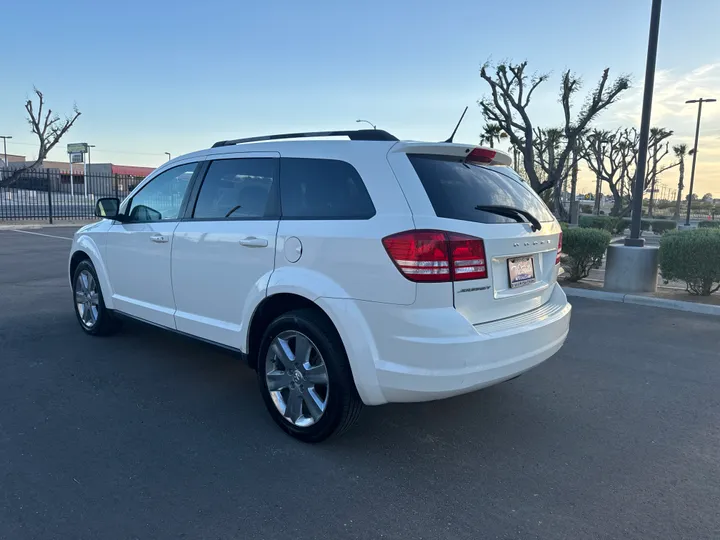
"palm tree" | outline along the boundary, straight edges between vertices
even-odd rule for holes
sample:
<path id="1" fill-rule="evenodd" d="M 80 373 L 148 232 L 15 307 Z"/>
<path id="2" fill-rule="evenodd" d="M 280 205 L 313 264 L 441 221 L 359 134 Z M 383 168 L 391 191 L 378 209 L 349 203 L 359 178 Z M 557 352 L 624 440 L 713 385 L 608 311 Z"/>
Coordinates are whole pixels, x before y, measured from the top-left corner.
<path id="1" fill-rule="evenodd" d="M 482 145 L 486 143 L 491 147 L 489 148 L 494 148 L 494 142 L 499 140 L 503 133 L 501 126 L 498 124 L 488 123 L 484 126 L 483 131 L 480 135 L 480 141 Z"/>
<path id="2" fill-rule="evenodd" d="M 657 175 L 658 155 L 658 147 L 663 140 L 673 135 L 673 131 L 666 130 L 665 128 L 655 128 L 650 128 L 649 146 L 651 147 L 652 157 L 652 167 L 650 171 L 651 176 L 650 193 L 648 208 L 648 217 L 653 218 L 654 198 Z"/>
<path id="3" fill-rule="evenodd" d="M 679 219 L 682 196 L 682 191 L 684 187 L 684 159 L 688 149 L 686 144 L 679 144 L 672 147 L 675 155 L 679 160 L 679 176 L 677 196 L 674 217 L 675 220 Z"/>

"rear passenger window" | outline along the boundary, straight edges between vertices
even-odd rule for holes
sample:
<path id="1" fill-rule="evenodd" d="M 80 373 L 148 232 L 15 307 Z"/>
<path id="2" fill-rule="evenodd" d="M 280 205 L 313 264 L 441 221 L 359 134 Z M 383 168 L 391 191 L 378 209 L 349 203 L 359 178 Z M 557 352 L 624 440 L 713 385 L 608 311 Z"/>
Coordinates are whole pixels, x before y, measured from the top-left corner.
<path id="1" fill-rule="evenodd" d="M 197 219 L 255 219 L 264 217 L 271 213 L 272 203 L 273 184 L 276 160 L 269 158 L 244 158 L 236 159 L 217 160 L 211 163 L 199 192 L 193 215 Z"/>
<path id="2" fill-rule="evenodd" d="M 360 176 L 354 167 L 347 162 L 325 159 L 281 158 L 280 179 L 282 214 L 283 219 L 367 219 L 375 215 L 375 208 Z"/>

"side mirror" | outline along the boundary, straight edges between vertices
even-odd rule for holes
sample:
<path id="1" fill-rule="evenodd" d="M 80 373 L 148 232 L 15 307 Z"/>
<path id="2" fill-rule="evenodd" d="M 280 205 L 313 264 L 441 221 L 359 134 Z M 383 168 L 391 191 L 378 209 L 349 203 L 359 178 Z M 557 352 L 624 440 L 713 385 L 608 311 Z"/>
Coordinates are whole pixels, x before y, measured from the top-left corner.
<path id="1" fill-rule="evenodd" d="M 101 198 L 97 200 L 94 215 L 97 217 L 107 219 L 118 219 L 119 213 L 120 202 L 119 198 L 110 197 L 106 198 Z"/>

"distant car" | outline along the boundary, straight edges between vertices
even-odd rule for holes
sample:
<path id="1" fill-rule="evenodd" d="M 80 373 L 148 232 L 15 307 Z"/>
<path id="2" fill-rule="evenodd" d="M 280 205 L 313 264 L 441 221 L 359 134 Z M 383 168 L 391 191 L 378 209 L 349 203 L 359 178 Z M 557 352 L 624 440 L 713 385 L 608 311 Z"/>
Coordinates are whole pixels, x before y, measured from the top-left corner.
<path id="1" fill-rule="evenodd" d="M 467 144 L 404 142 L 379 129 L 344 132 L 282 135 L 216 143 L 212 148 L 173 159 L 147 177 L 125 200 L 99 199 L 95 214 L 105 219 L 77 231 L 71 248 L 69 273 L 77 319 L 85 333 L 98 336 L 113 331 L 120 316 L 131 317 L 238 351 L 256 371 L 260 390 L 273 420 L 288 433 L 304 441 L 315 442 L 347 429 L 364 405 L 432 400 L 466 393 L 513 378 L 554 355 L 568 335 L 571 307 L 557 281 L 562 239 L 561 228 L 541 200 L 509 167 L 510 157 L 495 150 Z M 351 140 L 296 140 L 317 136 L 348 136 Z"/>

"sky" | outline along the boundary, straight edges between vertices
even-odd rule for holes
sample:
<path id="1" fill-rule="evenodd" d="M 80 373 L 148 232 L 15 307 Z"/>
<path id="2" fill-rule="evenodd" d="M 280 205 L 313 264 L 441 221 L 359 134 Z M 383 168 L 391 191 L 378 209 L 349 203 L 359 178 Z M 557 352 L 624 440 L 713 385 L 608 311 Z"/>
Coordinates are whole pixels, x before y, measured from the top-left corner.
<path id="1" fill-rule="evenodd" d="M 63 116 L 75 103 L 83 114 L 48 159 L 66 160 L 65 143 L 82 142 L 94 143 L 92 161 L 158 167 L 169 152 L 174 156 L 210 146 L 217 140 L 273 133 L 356 128 L 355 119 L 367 119 L 402 139 L 441 140 L 448 137 L 466 104 L 470 109 L 454 140 L 476 144 L 484 122 L 476 103 L 488 90 L 478 71 L 485 60 L 528 60 L 528 70 L 552 74 L 538 90 L 529 111 L 535 126 L 557 127 L 563 119 L 558 97 L 561 72 L 570 68 L 584 79 L 583 95 L 595 85 L 603 69 L 609 66 L 611 77 L 630 73 L 634 86 L 596 121 L 599 128 L 639 125 L 651 0 L 605 0 L 601 2 L 562 0 L 498 2 L 375 0 L 349 3 L 326 0 L 299 2 L 273 0 L 253 1 L 156 2 L 152 0 L 115 2 L 38 0 L 31 4 L 12 1 L 3 7 L 0 41 L 4 57 L 0 88 L 0 135 L 12 135 L 7 153 L 34 156 L 38 145 L 25 120 L 24 103 L 35 86 L 43 91 L 49 105 Z M 663 5 L 652 124 L 675 131 L 671 142 L 692 144 L 697 108 L 683 101 L 699 97 L 720 97 L 720 1 L 714 0 L 665 1 Z M 720 194 L 720 102 L 704 107 L 695 192 Z M 582 171 L 581 190 L 593 191 L 589 173 Z M 678 183 L 673 169 L 660 180 L 669 186 Z"/>

